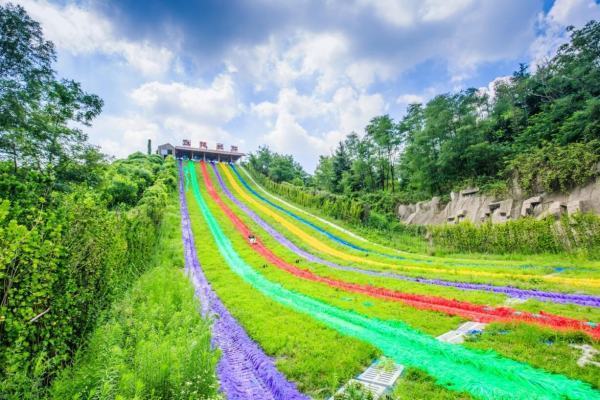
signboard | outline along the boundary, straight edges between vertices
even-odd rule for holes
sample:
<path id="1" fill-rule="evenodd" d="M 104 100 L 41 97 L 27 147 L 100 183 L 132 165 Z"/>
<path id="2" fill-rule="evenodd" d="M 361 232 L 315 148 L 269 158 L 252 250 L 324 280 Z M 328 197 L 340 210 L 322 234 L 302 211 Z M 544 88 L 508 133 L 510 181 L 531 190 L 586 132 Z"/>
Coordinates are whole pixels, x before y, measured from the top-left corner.
<path id="1" fill-rule="evenodd" d="M 191 141 L 188 139 L 183 139 L 183 146 L 191 146 Z"/>

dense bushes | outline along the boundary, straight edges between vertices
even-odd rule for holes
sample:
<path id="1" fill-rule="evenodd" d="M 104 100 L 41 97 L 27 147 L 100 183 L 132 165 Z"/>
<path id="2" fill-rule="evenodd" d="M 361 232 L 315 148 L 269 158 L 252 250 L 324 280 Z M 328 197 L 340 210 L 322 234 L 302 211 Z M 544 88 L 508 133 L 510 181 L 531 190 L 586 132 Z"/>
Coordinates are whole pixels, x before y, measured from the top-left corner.
<path id="1" fill-rule="evenodd" d="M 110 198 L 101 188 L 92 191 L 86 186 L 72 186 L 68 193 L 51 192 L 51 207 L 28 211 L 22 223 L 11 217 L 11 206 L 5 200 L 0 208 L 0 273 L 2 301 L 0 311 L 0 390 L 6 397 L 21 398 L 36 398 L 58 370 L 70 361 L 73 351 L 80 346 L 85 336 L 94 326 L 99 313 L 110 305 L 134 277 L 138 276 L 146 267 L 148 251 L 156 242 L 158 229 L 166 203 L 168 192 L 174 190 L 175 165 L 172 159 L 159 166 L 152 178 L 153 185 L 145 190 L 136 207 L 109 210 Z M 15 204 L 15 209 L 21 209 L 20 204 Z"/>
<path id="2" fill-rule="evenodd" d="M 249 163 L 254 170 L 259 172 L 263 175 L 278 183 L 283 182 L 294 182 L 300 185 L 306 182 L 308 176 L 299 163 L 295 161 L 291 155 L 282 155 L 271 151 L 267 146 L 260 146 L 256 153 L 251 153 L 248 160 Z"/>
<path id="3" fill-rule="evenodd" d="M 467 221 L 456 225 L 444 225 L 429 227 L 434 247 L 451 252 L 460 252 L 503 253 L 507 254 L 514 253 L 528 254 L 543 253 L 580 253 L 591 258 L 600 258 L 600 217 L 590 214 L 579 213 L 570 216 L 564 215 L 560 220 L 556 221 L 552 218 L 537 220 L 533 218 L 523 218 L 500 224 L 494 224 L 490 222 L 477 226 Z"/>
<path id="4" fill-rule="evenodd" d="M 207 399 L 217 397 L 217 384 L 214 372 L 218 354 L 211 349 L 209 324 L 199 316 L 193 288 L 182 271 L 183 261 L 183 250 L 181 245 L 180 220 L 177 198 L 174 194 L 170 197 L 166 215 L 160 229 L 160 241 L 152 252 L 151 269 L 144 273 L 122 299 L 118 300 L 112 308 L 108 317 L 94 332 L 85 350 L 78 354 L 73 367 L 65 370 L 53 384 L 50 397 L 58 399 L 85 398 L 96 398 L 111 399 L 120 398 Z"/>
<path id="5" fill-rule="evenodd" d="M 126 159 L 109 163 L 99 149 L 89 143 L 81 127 L 89 124 L 100 114 L 103 103 L 98 96 L 85 92 L 76 81 L 57 78 L 53 65 L 57 56 L 53 44 L 45 40 L 40 24 L 30 18 L 22 7 L 8 3 L 0 6 L 0 352 L 0 399 L 42 398 L 45 394 L 49 383 L 61 369 L 72 361 L 72 357 L 96 324 L 99 316 L 147 266 L 152 248 L 156 242 L 168 198 L 176 186 L 176 172 L 174 160 L 163 161 L 161 157 L 135 153 Z"/>
<path id="6" fill-rule="evenodd" d="M 582 185 L 587 183 L 599 173 L 597 165 L 600 161 L 600 143 L 597 139 L 587 143 L 574 143 L 564 146 L 559 146 L 555 144 L 547 144 L 526 154 L 520 154 L 511 161 L 509 167 L 516 175 L 520 187 L 528 193 L 543 192 L 567 191 L 577 185 Z"/>

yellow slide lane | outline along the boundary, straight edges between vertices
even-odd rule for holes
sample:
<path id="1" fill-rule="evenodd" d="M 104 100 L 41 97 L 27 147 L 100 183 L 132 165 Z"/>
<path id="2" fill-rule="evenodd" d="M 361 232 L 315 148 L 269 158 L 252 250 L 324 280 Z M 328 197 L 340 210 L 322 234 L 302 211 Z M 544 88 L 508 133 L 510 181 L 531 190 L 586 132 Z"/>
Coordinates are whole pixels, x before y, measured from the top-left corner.
<path id="1" fill-rule="evenodd" d="M 568 278 L 552 276 L 500 273 L 468 270 L 448 270 L 441 268 L 434 268 L 420 267 L 409 265 L 396 265 L 373 260 L 346 253 L 328 246 L 313 236 L 307 233 L 274 211 L 259 202 L 239 186 L 229 169 L 222 164 L 217 165 L 227 178 L 228 182 L 233 188 L 245 201 L 273 218 L 295 235 L 309 245 L 318 250 L 341 259 L 367 264 L 396 268 L 403 268 L 408 270 L 428 272 L 491 277 L 500 278 L 517 278 L 529 279 L 533 278 L 551 282 L 594 287 L 600 287 L 600 281 L 596 279 Z"/>

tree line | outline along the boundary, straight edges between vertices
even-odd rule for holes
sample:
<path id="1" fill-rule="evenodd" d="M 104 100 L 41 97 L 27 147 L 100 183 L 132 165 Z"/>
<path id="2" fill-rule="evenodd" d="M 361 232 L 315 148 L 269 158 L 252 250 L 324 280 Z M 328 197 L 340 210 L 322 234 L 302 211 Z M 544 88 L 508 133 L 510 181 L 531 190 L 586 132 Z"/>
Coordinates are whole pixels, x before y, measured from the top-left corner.
<path id="1" fill-rule="evenodd" d="M 273 164 L 265 163 L 258 169 L 254 162 L 269 149 L 261 149 L 258 155 L 249 158 L 253 168 L 278 182 L 285 181 L 352 197 L 371 196 L 376 192 L 379 198 L 391 197 L 397 201 L 385 201 L 394 205 L 399 201 L 419 201 L 435 196 L 447 196 L 450 191 L 476 185 L 490 193 L 503 194 L 516 185 L 526 192 L 567 190 L 575 185 L 584 184 L 597 175 L 600 156 L 600 21 L 591 21 L 580 29 L 568 28 L 571 40 L 559 48 L 555 56 L 539 65 L 532 71 L 524 63 L 509 77 L 499 80 L 491 93 L 472 88 L 436 96 L 424 104 L 410 104 L 402 118 L 395 120 L 388 115 L 375 116 L 360 134 L 353 132 L 338 144 L 332 154 L 320 157 L 314 176 L 310 177 L 300 168 L 292 168 L 293 158 L 287 161 L 289 174 L 279 174 L 276 179 L 270 171 Z"/>

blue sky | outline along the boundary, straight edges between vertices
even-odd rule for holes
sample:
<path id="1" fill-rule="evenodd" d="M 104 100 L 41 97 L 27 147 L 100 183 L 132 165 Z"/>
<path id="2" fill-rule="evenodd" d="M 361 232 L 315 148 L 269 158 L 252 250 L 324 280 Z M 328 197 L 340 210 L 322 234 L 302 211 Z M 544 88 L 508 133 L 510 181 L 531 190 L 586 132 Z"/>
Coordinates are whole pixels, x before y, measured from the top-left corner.
<path id="1" fill-rule="evenodd" d="M 279 152 L 292 154 L 312 173 L 320 154 L 328 154 L 340 139 L 354 130 L 360 134 L 370 118 L 385 113 L 399 119 L 409 103 L 424 101 L 437 94 L 472 87 L 491 90 L 494 80 L 510 75 L 523 62 L 534 66 L 551 56 L 565 39 L 565 26 L 580 26 L 591 19 L 600 19 L 600 6 L 596 0 L 303 0 L 161 1 L 157 0 L 83 1 L 18 0 L 43 27 L 47 38 L 55 42 L 59 57 L 56 69 L 59 75 L 81 81 L 85 89 L 105 99 L 104 113 L 86 130 L 91 140 L 106 153 L 120 157 L 137 150 L 145 151 L 148 137 L 157 145 L 165 142 L 178 143 L 183 139 L 238 146 L 247 153 L 264 144 Z"/>

